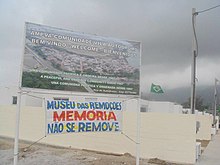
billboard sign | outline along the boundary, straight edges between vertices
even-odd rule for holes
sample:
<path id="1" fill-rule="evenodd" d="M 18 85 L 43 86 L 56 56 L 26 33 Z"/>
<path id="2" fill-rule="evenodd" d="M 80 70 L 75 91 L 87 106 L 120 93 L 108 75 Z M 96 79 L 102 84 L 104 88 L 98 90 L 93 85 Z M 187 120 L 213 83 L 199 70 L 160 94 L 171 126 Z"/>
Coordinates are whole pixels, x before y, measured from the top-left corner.
<path id="1" fill-rule="evenodd" d="M 122 129 L 122 101 L 92 101 L 64 100 L 60 100 L 46 99 L 46 127 L 46 133 L 49 134 L 77 133 L 82 132 L 120 132 Z"/>
<path id="2" fill-rule="evenodd" d="M 22 78 L 21 87 L 54 90 L 58 90 L 95 93 L 129 95 L 139 95 L 140 73 L 140 42 L 122 40 L 108 37 L 104 37 L 76 32 L 32 23 L 26 23 L 26 29 L 25 46 L 22 73 Z"/>

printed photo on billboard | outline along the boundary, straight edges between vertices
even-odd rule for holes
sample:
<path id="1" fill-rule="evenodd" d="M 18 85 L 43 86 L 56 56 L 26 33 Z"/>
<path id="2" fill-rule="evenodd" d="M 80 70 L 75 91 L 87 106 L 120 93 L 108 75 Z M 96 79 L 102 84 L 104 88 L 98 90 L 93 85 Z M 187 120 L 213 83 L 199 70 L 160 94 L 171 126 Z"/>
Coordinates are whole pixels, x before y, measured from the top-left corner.
<path id="1" fill-rule="evenodd" d="M 140 73 L 140 42 L 122 40 L 109 37 L 105 37 L 81 33 L 32 23 L 26 23 L 26 32 L 22 74 L 22 78 L 21 87 L 54 90 L 59 90 L 81 92 L 110 94 L 131 95 L 139 95 Z"/>

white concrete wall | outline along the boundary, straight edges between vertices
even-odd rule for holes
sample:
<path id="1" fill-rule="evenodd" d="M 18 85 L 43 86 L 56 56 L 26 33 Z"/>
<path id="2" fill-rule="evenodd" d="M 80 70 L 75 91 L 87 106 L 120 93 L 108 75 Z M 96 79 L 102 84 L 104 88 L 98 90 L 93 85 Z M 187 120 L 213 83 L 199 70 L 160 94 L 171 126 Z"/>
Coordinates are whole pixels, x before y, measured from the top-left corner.
<path id="1" fill-rule="evenodd" d="M 137 99 L 128 99 L 130 100 L 126 100 L 124 105 L 124 109 L 129 112 L 137 112 Z"/>
<path id="2" fill-rule="evenodd" d="M 199 121 L 200 123 L 200 127 L 198 133 L 196 134 L 196 138 L 200 140 L 211 140 L 211 134 L 212 120 L 212 116 L 208 115 L 196 115 L 196 121 Z"/>
<path id="3" fill-rule="evenodd" d="M 190 163 L 194 163 L 195 155 L 195 116 L 193 115 L 174 114 L 168 113 L 142 113 L 141 124 L 142 128 L 141 129 L 142 143 L 141 145 L 142 153 L 147 153 L 148 157 L 154 158 L 156 157 L 165 160 L 171 160 L 179 162 Z"/>
<path id="4" fill-rule="evenodd" d="M 17 96 L 18 97 L 19 93 L 18 95 L 18 90 L 19 88 L 15 86 L 11 86 L 13 87 L 0 87 L 0 90 L 1 96 L 5 96 L 3 97 L 1 97 L 0 101 L 0 105 L 12 105 L 13 96 Z M 24 94 L 22 96 L 22 100 L 21 102 L 22 106 L 31 106 L 42 107 L 42 99 L 40 98 L 34 97 Z M 41 95 L 31 94 L 34 96 L 39 96 Z"/>
<path id="5" fill-rule="evenodd" d="M 173 113 L 177 113 L 182 114 L 183 108 L 181 105 L 175 104 L 174 105 L 174 109 Z"/>
<path id="6" fill-rule="evenodd" d="M 195 127 L 195 115 L 189 115 L 165 113 L 141 113 L 141 158 L 157 158 L 180 163 L 195 163 L 195 146 L 196 142 Z M 135 147 L 135 143 L 122 134 L 118 133 L 77 133 L 73 134 L 49 135 L 40 142 L 54 145 L 84 149 L 96 150 L 101 151 L 115 153 L 130 153 L 134 156 L 136 152 Z M 21 120 L 20 129 L 20 139 L 35 141 L 44 136 L 45 134 L 45 125 L 44 112 L 43 108 L 23 107 L 21 111 L 20 122 Z M 0 106 L 0 136 L 14 137 L 15 132 L 15 118 L 16 106 Z M 123 118 L 123 133 L 135 140 L 136 138 L 136 113 L 125 111 Z"/>
<path id="7" fill-rule="evenodd" d="M 154 112 L 169 113 L 173 113 L 174 111 L 174 103 L 168 102 L 151 101 L 149 101 L 149 102 L 149 107 L 148 105 L 149 111 L 150 112 Z"/>
<path id="8" fill-rule="evenodd" d="M 133 112 L 137 112 L 137 106 L 138 102 L 137 99 L 129 99 L 123 102 L 125 103 L 124 106 L 125 107 L 124 110 L 126 111 Z M 146 112 L 150 112 L 149 109 L 150 111 L 149 106 L 149 102 L 151 101 L 146 100 L 142 100 L 141 98 L 140 103 L 140 109 L 141 107 L 146 108 Z"/>
<path id="9" fill-rule="evenodd" d="M 53 98 L 54 94 L 58 97 L 67 98 L 73 98 L 74 96 L 81 97 L 86 97 L 90 98 L 92 97 L 97 98 L 101 97 L 100 94 L 78 93 L 72 92 L 71 95 L 66 95 L 61 91 L 52 91 L 55 93 L 53 94 L 44 93 L 47 91 L 43 90 L 42 89 L 42 93 L 37 92 L 38 93 L 33 93 L 37 91 L 35 90 L 28 89 L 23 89 L 29 94 L 23 94 L 22 97 L 22 106 L 42 107 L 44 97 L 49 97 Z M 173 113 L 182 113 L 182 106 L 171 102 L 151 101 L 145 100 L 141 100 L 140 103 L 140 107 L 146 108 L 146 112 L 154 112 Z M 0 105 L 12 105 L 12 96 L 18 96 L 18 87 L 13 86 L 15 87 L 0 87 L 0 94 L 5 96 L 0 99 Z M 126 103 L 126 111 L 137 111 L 137 100 L 135 99 L 129 99 L 121 97 L 121 100 L 127 100 L 123 102 Z M 118 99 L 118 96 L 114 96 L 117 97 Z M 34 91 L 33 92 L 29 92 L 32 91 Z"/>
<path id="10" fill-rule="evenodd" d="M 0 87 L 0 90 L 1 96 L 5 96 L 3 97 L 1 97 L 0 101 L 0 105 L 12 105 L 12 96 L 16 96 L 18 95 L 18 91 L 17 89 L 19 88 L 13 87 L 8 88 L 10 87 Z"/>
<path id="11" fill-rule="evenodd" d="M 191 114 L 191 109 L 187 108 L 183 108 L 182 111 L 183 113 L 187 114 Z"/>

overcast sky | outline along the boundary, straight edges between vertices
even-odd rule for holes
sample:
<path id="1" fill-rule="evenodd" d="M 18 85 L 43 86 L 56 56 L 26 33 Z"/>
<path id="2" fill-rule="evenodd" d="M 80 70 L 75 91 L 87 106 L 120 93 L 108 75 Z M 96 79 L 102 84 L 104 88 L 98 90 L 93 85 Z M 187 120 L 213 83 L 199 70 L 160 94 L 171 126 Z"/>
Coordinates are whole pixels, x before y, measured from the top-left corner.
<path id="1" fill-rule="evenodd" d="M 191 79 L 192 39 L 192 24 L 191 22 L 192 8 L 196 8 L 197 12 L 220 4 L 220 0 L 123 0 L 28 0 L 0 0 L 0 86 L 5 86 L 18 85 L 18 81 L 20 72 L 20 67 L 24 46 L 24 23 L 29 22 L 67 29 L 73 31 L 112 37 L 122 39 L 140 41 L 142 44 L 142 68 L 141 85 L 142 91 L 148 91 L 152 82 L 159 85 L 166 89 L 169 89 L 190 86 Z M 196 30 L 198 38 L 199 48 L 199 55 L 197 59 L 197 71 L 198 85 L 213 85 L 215 77 L 220 79 L 220 7 L 200 14 L 196 18 Z"/>

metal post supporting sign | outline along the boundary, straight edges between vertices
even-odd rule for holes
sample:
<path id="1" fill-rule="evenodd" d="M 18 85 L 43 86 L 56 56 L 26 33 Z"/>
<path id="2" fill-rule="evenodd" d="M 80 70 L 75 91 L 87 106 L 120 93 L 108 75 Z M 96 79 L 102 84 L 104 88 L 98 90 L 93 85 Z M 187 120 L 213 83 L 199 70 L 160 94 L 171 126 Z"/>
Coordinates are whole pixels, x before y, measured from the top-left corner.
<path id="1" fill-rule="evenodd" d="M 140 110 L 140 96 L 137 100 L 137 115 L 136 128 L 137 126 L 136 131 L 136 165 L 139 165 L 140 155 L 140 124 L 141 120 L 140 122 L 141 117 Z"/>
<path id="2" fill-rule="evenodd" d="M 22 92 L 21 89 L 18 93 L 18 100 L 16 110 L 16 119 L 15 128 L 15 132 L 14 147 L 14 165 L 17 165 L 18 161 L 19 150 L 18 146 L 19 140 L 19 133 L 20 117 L 21 102 L 22 96 Z"/>

